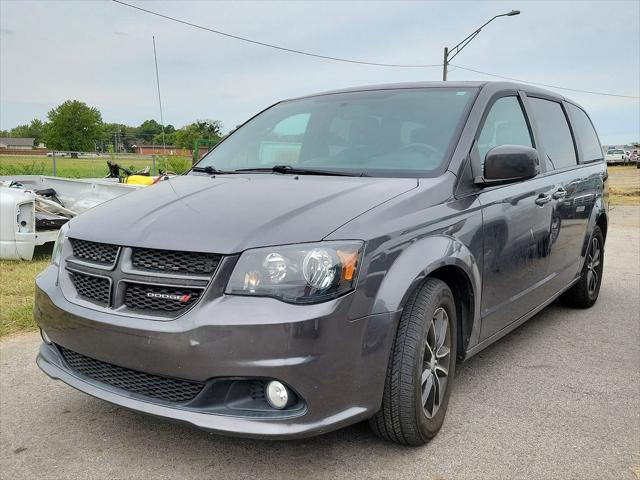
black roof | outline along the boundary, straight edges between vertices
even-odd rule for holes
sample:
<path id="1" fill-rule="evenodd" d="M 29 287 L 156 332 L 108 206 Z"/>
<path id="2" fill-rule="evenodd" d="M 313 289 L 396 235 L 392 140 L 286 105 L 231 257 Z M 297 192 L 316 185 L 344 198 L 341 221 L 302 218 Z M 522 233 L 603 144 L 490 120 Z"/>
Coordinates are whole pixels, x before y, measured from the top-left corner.
<path id="1" fill-rule="evenodd" d="M 382 90 L 420 88 L 436 88 L 440 87 L 457 88 L 490 88 L 494 90 L 521 90 L 529 93 L 542 95 L 555 98 L 559 100 L 570 100 L 554 92 L 527 84 L 514 82 L 500 81 L 493 82 L 487 81 L 426 81 L 424 82 L 412 82 L 381 84 L 375 85 L 358 86 L 316 93 L 314 94 L 301 96 L 295 98 L 307 98 L 317 96 L 352 92 Z"/>

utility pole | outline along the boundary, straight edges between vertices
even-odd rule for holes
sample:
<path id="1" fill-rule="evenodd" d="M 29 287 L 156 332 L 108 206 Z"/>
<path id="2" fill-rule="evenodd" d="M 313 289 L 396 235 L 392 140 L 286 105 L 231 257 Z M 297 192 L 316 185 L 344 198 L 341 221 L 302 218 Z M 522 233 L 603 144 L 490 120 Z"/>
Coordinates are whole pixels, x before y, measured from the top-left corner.
<path id="1" fill-rule="evenodd" d="M 443 81 L 447 81 L 448 58 L 448 51 L 449 53 L 448 47 L 444 47 L 444 51 L 443 68 Z"/>
<path id="2" fill-rule="evenodd" d="M 507 16 L 514 16 L 520 14 L 520 10 L 513 10 L 504 14 L 496 15 L 473 32 L 455 46 L 450 49 L 448 47 L 444 47 L 443 69 L 443 81 L 447 81 L 447 70 L 451 60 L 461 52 L 480 32 L 483 28 L 497 18 Z M 450 56 L 451 52 L 454 54 Z"/>

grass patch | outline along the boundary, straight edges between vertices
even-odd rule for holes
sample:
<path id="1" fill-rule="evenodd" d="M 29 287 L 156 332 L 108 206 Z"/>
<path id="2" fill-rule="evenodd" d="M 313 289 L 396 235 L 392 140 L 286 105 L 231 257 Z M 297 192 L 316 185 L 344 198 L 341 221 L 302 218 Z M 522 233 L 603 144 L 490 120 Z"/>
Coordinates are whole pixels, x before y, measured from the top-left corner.
<path id="1" fill-rule="evenodd" d="M 111 158 L 107 154 L 99 157 L 79 158 L 56 158 L 57 176 L 71 178 L 104 178 L 108 173 L 107 160 Z M 44 156 L 22 156 L 0 155 L 0 175 L 53 175 L 53 158 Z M 169 170 L 181 173 L 191 166 L 190 158 L 184 157 L 167 156 L 169 157 L 157 157 L 156 162 L 156 168 L 165 171 Z M 131 156 L 123 157 L 114 156 L 114 161 L 121 166 L 135 170 L 141 170 L 148 166 L 153 170 L 153 162 L 151 158 Z"/>
<path id="2" fill-rule="evenodd" d="M 634 166 L 612 166 L 608 167 L 609 179 L 609 200 L 611 205 L 640 205 L 640 170 Z"/>
<path id="3" fill-rule="evenodd" d="M 610 188 L 609 191 L 609 200 L 611 205 L 640 205 L 640 189 L 633 191 Z"/>
<path id="4" fill-rule="evenodd" d="M 0 337 L 19 332 L 35 330 L 37 327 L 33 320 L 33 303 L 35 283 L 35 277 L 50 264 L 51 248 L 39 248 L 32 262 L 0 260 Z"/>

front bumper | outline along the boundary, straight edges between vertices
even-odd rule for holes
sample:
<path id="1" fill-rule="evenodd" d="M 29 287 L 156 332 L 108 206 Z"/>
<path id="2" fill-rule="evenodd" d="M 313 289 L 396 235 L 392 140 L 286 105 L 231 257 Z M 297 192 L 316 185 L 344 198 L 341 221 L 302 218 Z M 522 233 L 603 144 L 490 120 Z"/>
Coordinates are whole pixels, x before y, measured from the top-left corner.
<path id="1" fill-rule="evenodd" d="M 135 410 L 188 423 L 218 433 L 252 437 L 291 438 L 310 436 L 336 429 L 372 416 L 380 406 L 390 348 L 400 312 L 375 315 L 350 321 L 347 314 L 351 301 L 351 296 L 316 305 L 294 306 L 273 299 L 223 296 L 211 302 L 202 303 L 173 321 L 161 321 L 113 315 L 67 302 L 56 285 L 57 270 L 50 266 L 36 281 L 35 319 L 54 343 L 97 360 L 140 372 L 201 382 L 219 378 L 274 378 L 290 386 L 304 402 L 304 408 L 290 414 L 265 418 L 241 415 L 223 415 L 202 409 L 186 408 L 137 397 L 80 374 L 68 366 L 55 346 L 43 344 L 37 359 L 38 366 L 50 376 L 98 398 Z"/>

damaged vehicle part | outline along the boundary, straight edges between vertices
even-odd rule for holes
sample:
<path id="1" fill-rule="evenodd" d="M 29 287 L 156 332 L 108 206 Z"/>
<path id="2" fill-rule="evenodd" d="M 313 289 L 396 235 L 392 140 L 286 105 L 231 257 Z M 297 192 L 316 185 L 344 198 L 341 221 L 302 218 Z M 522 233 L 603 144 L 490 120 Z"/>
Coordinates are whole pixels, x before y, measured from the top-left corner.
<path id="1" fill-rule="evenodd" d="M 59 228 L 72 218 L 106 201 L 136 190 L 142 186 L 121 184 L 102 180 L 78 179 L 27 175 L 25 176 L 0 176 L 0 258 L 16 260 L 32 260 L 35 247 L 56 241 Z"/>

